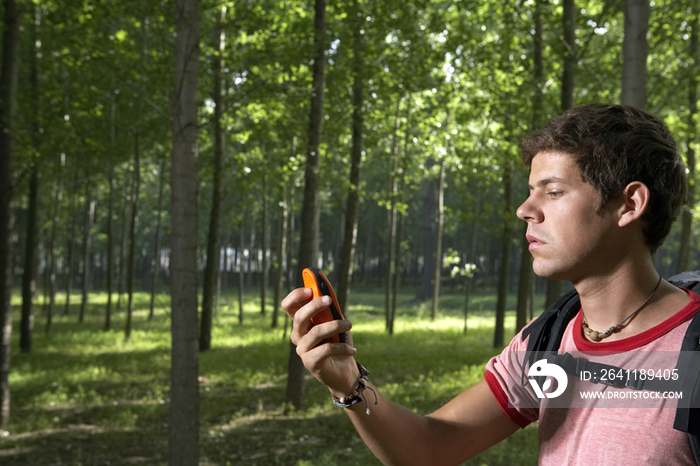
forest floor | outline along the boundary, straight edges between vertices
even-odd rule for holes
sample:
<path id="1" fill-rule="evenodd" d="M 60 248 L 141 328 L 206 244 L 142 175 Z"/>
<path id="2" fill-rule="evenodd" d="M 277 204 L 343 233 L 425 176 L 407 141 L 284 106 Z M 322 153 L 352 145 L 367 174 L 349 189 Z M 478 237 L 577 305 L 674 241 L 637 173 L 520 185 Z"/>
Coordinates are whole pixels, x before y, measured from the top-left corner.
<path id="1" fill-rule="evenodd" d="M 19 295 L 15 297 L 11 370 L 11 422 L 6 430 L 0 430 L 0 464 L 4 466 L 93 465 L 162 465 L 167 464 L 170 360 L 169 296 L 160 294 L 154 319 L 148 322 L 149 295 L 137 293 L 131 340 L 124 341 L 125 311 L 113 312 L 112 330 L 104 332 L 106 293 L 92 293 L 84 322 L 78 323 L 79 295 L 71 298 L 75 305 L 66 316 L 62 315 L 65 296 L 58 296 L 60 315 L 54 317 L 51 333 L 45 334 L 45 317 L 40 304 L 36 305 L 32 353 L 19 353 Z M 332 404 L 325 388 L 307 376 L 303 410 L 284 415 L 284 407 L 289 341 L 284 335 L 284 319 L 278 329 L 271 329 L 272 306 L 261 316 L 259 294 L 253 290 L 245 296 L 244 323 L 238 324 L 237 294 L 223 295 L 220 315 L 214 322 L 212 349 L 200 354 L 200 465 L 368 466 L 381 464 L 364 445 L 344 413 Z M 419 413 L 430 413 L 481 378 L 487 360 L 500 351 L 493 348 L 495 295 L 473 293 L 467 335 L 463 334 L 462 293 L 442 296 L 438 318 L 430 320 L 429 303 L 398 308 L 394 336 L 385 333 L 382 291 L 353 293 L 348 314 L 354 325 L 353 335 L 359 359 L 371 372 L 371 379 L 387 397 Z M 465 464 L 472 465 L 537 465 L 537 428 L 529 426 Z M 514 334 L 514 311 L 509 312 L 506 321 L 506 339 Z M 410 300 L 410 294 L 399 296 L 399 302 Z M 515 308 L 512 296 L 507 309 Z"/>

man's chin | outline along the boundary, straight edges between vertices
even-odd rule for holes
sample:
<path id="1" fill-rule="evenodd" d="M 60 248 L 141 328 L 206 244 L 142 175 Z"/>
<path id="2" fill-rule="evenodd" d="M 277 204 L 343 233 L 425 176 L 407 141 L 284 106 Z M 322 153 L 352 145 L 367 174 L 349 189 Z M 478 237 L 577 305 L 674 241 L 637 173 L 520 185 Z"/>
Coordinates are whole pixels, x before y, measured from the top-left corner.
<path id="1" fill-rule="evenodd" d="M 533 271 L 537 276 L 553 280 L 566 281 L 571 281 L 571 273 L 567 273 L 569 270 L 563 270 L 558 268 L 551 265 L 539 263 L 536 259 L 533 263 Z"/>

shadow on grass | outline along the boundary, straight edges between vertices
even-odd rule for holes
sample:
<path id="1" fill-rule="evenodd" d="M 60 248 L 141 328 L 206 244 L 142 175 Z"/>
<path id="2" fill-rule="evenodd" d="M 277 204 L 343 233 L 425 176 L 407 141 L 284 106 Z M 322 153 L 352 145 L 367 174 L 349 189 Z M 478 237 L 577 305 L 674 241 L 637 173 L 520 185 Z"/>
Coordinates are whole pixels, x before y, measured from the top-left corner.
<path id="1" fill-rule="evenodd" d="M 166 464 L 167 458 L 170 364 L 168 313 L 158 309 L 154 321 L 146 321 L 147 311 L 140 309 L 135 313 L 133 341 L 123 342 L 124 312 L 115 313 L 111 332 L 104 332 L 104 306 L 97 301 L 88 308 L 85 322 L 77 324 L 77 314 L 56 317 L 51 335 L 35 332 L 35 351 L 29 355 L 16 352 L 17 342 L 13 341 L 12 378 L 12 417 L 8 435 L 0 438 L 0 465 L 97 465 Z M 287 416 L 282 415 L 290 342 L 282 337 L 282 330 L 269 330 L 269 317 L 262 318 L 252 305 L 243 326 L 236 323 L 237 314 L 229 310 L 214 327 L 213 349 L 200 354 L 200 464 L 290 465 L 295 466 L 380 464 L 366 448 L 345 415 L 330 402 L 326 388 L 307 376 L 304 410 Z M 431 323 L 421 319 L 425 312 L 419 308 L 401 314 L 394 337 L 387 336 L 382 328 L 381 296 L 359 296 L 364 304 L 350 309 L 356 326 L 353 332 L 359 360 L 371 370 L 370 377 L 388 397 L 421 414 L 430 413 L 481 378 L 486 361 L 499 351 L 492 348 L 492 326 L 477 324 L 464 336 L 454 319 L 460 315 L 459 298 L 445 298 L 440 314 L 449 321 Z M 467 463 L 476 465 L 537 464 L 536 429 L 526 429 Z M 484 318 L 492 315 L 483 310 Z"/>
<path id="2" fill-rule="evenodd" d="M 364 444 L 345 415 L 339 411 L 332 414 L 310 418 L 262 418 L 255 416 L 240 419 L 235 423 L 200 432 L 200 465 L 291 466 L 361 466 L 381 464 Z M 167 463 L 167 426 L 163 425 L 160 431 L 140 429 L 126 430 L 111 429 L 105 430 L 93 425 L 76 424 L 63 428 L 36 432 L 30 437 L 15 440 L 13 446 L 0 448 L 0 461 L 4 466 L 47 465 L 163 465 Z M 530 428 L 518 432 L 510 438 L 469 461 L 465 465 L 480 465 L 503 466 L 536 464 L 536 429 Z"/>
<path id="3" fill-rule="evenodd" d="M 226 428 L 203 439 L 201 443 L 201 460 L 211 464 L 237 464 L 255 466 L 326 466 L 330 465 L 351 466 L 382 465 L 364 444 L 347 417 L 341 411 L 333 414 L 306 419 L 293 418 L 252 420 L 232 428 Z M 506 440 L 466 462 L 465 465 L 489 465 L 494 466 L 537 465 L 537 429 L 529 428 L 518 432 Z"/>
<path id="4" fill-rule="evenodd" d="M 0 450 L 0 462 L 5 466 L 48 465 L 124 465 L 143 464 L 147 465 L 162 464 L 167 452 L 167 434 L 145 432 L 141 429 L 133 430 L 104 429 L 94 425 L 77 424 L 59 428 L 39 431 L 12 441 L 13 445 L 3 446 Z"/>

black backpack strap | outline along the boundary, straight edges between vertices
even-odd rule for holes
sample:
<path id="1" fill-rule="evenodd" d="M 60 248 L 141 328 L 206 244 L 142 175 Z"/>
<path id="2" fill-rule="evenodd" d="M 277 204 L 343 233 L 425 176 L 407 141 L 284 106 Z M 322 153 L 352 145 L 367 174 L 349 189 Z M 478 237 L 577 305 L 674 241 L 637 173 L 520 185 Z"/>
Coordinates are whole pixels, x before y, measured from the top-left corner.
<path id="1" fill-rule="evenodd" d="M 678 401 L 673 427 L 679 431 L 687 432 L 696 462 L 700 466 L 700 408 L 694 407 L 700 405 L 700 312 L 698 312 L 691 322 L 686 332 L 681 347 L 681 354 L 678 361 L 679 372 L 684 375 L 682 379 L 682 394 L 691 394 Z M 686 285 L 685 287 L 692 290 L 691 286 Z M 699 283 L 695 283 L 696 288 Z"/>
<path id="2" fill-rule="evenodd" d="M 525 370 L 526 366 L 530 366 L 537 360 L 542 358 L 543 353 L 557 350 L 560 346 L 564 331 L 568 323 L 580 311 L 580 300 L 576 291 L 572 290 L 564 295 L 552 305 L 522 332 L 523 342 L 529 335 L 529 339 L 522 367 L 521 380 L 522 385 L 527 385 Z"/>
<path id="3" fill-rule="evenodd" d="M 677 286 L 689 289 L 697 293 L 697 291 L 693 289 L 693 286 L 697 287 L 700 282 L 700 271 L 687 271 L 673 276 L 668 279 L 669 282 Z"/>
<path id="4" fill-rule="evenodd" d="M 687 330 L 681 345 L 681 353 L 677 366 L 680 373 L 685 375 L 682 379 L 682 393 L 691 395 L 679 401 L 674 420 L 673 428 L 688 433 L 692 450 L 697 464 L 700 465 L 700 408 L 692 408 L 700 403 L 700 311 L 694 317 Z M 677 286 L 688 289 L 700 295 L 700 271 L 689 271 L 670 277 L 669 281 Z"/>
<path id="5" fill-rule="evenodd" d="M 699 437 L 695 435 L 689 434 L 689 438 L 690 440 L 691 446 L 696 463 L 696 464 L 700 465 L 700 439 Z"/>
<path id="6" fill-rule="evenodd" d="M 681 352 L 677 366 L 682 377 L 682 390 L 684 394 L 690 394 L 679 401 L 674 422 L 674 428 L 696 436 L 700 436 L 700 408 L 694 408 L 690 406 L 697 406 L 700 399 L 700 358 L 700 319 L 700 312 L 695 315 L 688 328 L 681 346 Z"/>

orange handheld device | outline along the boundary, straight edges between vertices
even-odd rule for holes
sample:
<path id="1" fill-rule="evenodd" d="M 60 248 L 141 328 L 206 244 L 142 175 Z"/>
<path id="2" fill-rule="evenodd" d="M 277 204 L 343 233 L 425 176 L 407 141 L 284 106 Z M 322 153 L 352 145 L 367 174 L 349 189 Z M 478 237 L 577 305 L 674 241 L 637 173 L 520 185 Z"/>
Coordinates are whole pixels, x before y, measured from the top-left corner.
<path id="1" fill-rule="evenodd" d="M 316 325 L 334 320 L 342 320 L 344 319 L 336 296 L 332 286 L 326 276 L 318 268 L 310 267 L 302 270 L 302 275 L 304 286 L 309 288 L 313 291 L 312 299 L 326 295 L 331 297 L 331 303 L 329 308 L 322 311 L 311 319 L 312 324 Z M 338 342 L 345 343 L 346 337 L 344 332 L 323 341 L 325 342 Z"/>

